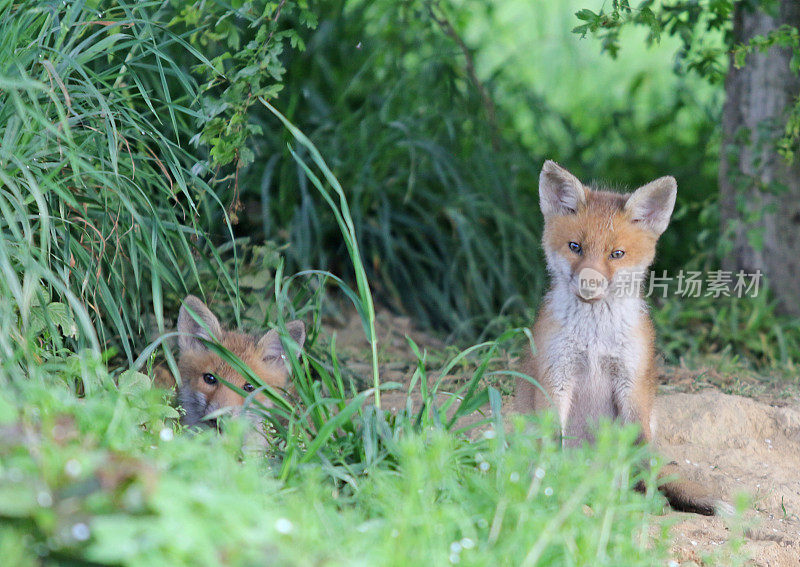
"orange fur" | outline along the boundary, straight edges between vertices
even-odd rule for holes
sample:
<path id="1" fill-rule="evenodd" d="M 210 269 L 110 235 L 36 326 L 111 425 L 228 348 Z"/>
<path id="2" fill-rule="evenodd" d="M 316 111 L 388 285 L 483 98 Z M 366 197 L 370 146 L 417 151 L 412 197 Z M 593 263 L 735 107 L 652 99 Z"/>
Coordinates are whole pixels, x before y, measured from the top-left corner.
<path id="1" fill-rule="evenodd" d="M 264 385 L 277 389 L 286 388 L 289 376 L 285 352 L 277 332 L 273 329 L 260 337 L 222 329 L 217 319 L 197 297 L 187 296 L 178 318 L 179 344 L 180 355 L 178 362 L 181 384 L 178 390 L 178 399 L 185 412 L 181 422 L 187 425 L 205 424 L 216 425 L 206 416 L 224 408 L 229 408 L 238 414 L 245 401 L 244 397 L 224 384 L 223 380 L 251 394 L 256 401 L 267 405 L 267 398 L 257 384 L 249 384 L 246 379 L 215 353 L 208 349 L 200 339 L 215 340 L 245 363 Z M 291 337 L 301 348 L 305 338 L 305 328 L 301 321 L 293 321 L 285 325 Z"/>
<path id="2" fill-rule="evenodd" d="M 248 381 L 218 356 L 210 351 L 199 352 L 191 351 L 180 355 L 178 366 L 184 386 L 203 394 L 210 404 L 220 407 L 238 407 L 244 403 L 244 398 L 237 392 L 227 387 L 220 381 L 215 385 L 208 385 L 202 377 L 209 372 L 243 390 Z M 254 338 L 244 334 L 233 332 L 225 332 L 219 339 L 220 344 L 243 361 L 258 377 L 262 383 L 277 389 L 285 388 L 289 375 L 281 359 L 267 364 L 261 355 Z M 268 402 L 262 392 L 255 393 L 255 399 L 263 403 Z"/>
<path id="3" fill-rule="evenodd" d="M 576 273 L 585 267 L 591 267 L 610 279 L 621 269 L 630 268 L 643 263 L 649 265 L 654 257 L 657 238 L 650 232 L 630 222 L 630 214 L 622 210 L 627 196 L 605 191 L 587 191 L 587 204 L 573 215 L 554 217 L 544 225 L 543 246 L 554 251 L 566 259 Z M 570 251 L 568 245 L 570 241 L 583 243 L 584 255 L 576 255 Z M 614 260 L 609 257 L 611 252 L 622 248 L 626 254 L 620 259 Z"/>
<path id="4" fill-rule="evenodd" d="M 572 446 L 594 441 L 594 429 L 598 420 L 608 418 L 641 426 L 641 442 L 652 441 L 651 416 L 657 387 L 654 330 L 639 289 L 623 287 L 627 277 L 640 277 L 653 261 L 657 239 L 666 227 L 674 205 L 676 187 L 674 179 L 667 177 L 655 181 L 628 195 L 589 189 L 568 172 L 553 162 L 545 162 L 540 179 L 540 201 L 545 221 L 543 244 L 551 277 L 551 287 L 543 302 L 533 328 L 535 354 L 525 353 L 520 369 L 542 388 L 525 380 L 519 381 L 515 403 L 517 411 L 540 411 L 553 406 L 561 420 L 563 444 Z M 684 482 L 667 482 L 661 488 L 674 508 L 706 514 L 713 513 L 718 502 L 699 486 Z M 586 289 L 584 273 L 588 269 L 605 281 L 605 287 Z"/>

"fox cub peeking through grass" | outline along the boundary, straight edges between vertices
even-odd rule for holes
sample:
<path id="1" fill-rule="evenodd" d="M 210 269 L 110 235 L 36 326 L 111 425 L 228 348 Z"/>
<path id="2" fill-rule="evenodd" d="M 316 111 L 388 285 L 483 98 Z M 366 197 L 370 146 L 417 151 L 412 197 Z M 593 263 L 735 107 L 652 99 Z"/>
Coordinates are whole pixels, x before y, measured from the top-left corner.
<path id="1" fill-rule="evenodd" d="M 551 282 L 533 328 L 535 355 L 528 351 L 522 362 L 522 372 L 535 380 L 548 395 L 526 380 L 520 380 L 515 405 L 519 411 L 541 410 L 553 406 L 560 420 L 563 446 L 574 446 L 593 441 L 593 431 L 599 419 L 606 418 L 641 425 L 641 442 L 651 442 L 651 416 L 657 385 L 653 326 L 640 290 L 645 272 L 654 259 L 657 240 L 667 227 L 675 204 L 677 186 L 674 177 L 662 177 L 629 194 L 590 189 L 553 161 L 546 161 L 541 172 L 539 184 L 540 205 L 544 219 L 543 246 Z M 662 484 L 661 489 L 674 509 L 710 515 L 725 504 L 710 497 L 703 488 L 693 483 L 675 481 Z"/>
<path id="2" fill-rule="evenodd" d="M 220 377 L 248 393 L 256 391 L 257 386 L 248 382 L 217 355 L 208 349 L 200 339 L 215 340 L 242 360 L 265 384 L 275 388 L 285 388 L 288 382 L 289 373 L 285 359 L 286 355 L 277 331 L 273 329 L 260 337 L 222 329 L 218 319 L 200 299 L 191 295 L 186 297 L 179 313 L 177 326 L 179 353 L 178 367 L 181 378 L 181 384 L 178 390 L 178 400 L 185 412 L 181 420 L 184 425 L 205 424 L 216 427 L 216 419 L 205 419 L 208 415 L 223 408 L 232 408 L 234 413 L 240 412 L 245 399 L 238 393 L 223 384 Z M 303 321 L 293 321 L 285 324 L 290 337 L 302 348 L 306 335 Z M 258 391 L 254 397 L 264 404 L 267 400 L 264 395 Z M 199 321 L 188 312 L 187 308 L 193 312 Z"/>

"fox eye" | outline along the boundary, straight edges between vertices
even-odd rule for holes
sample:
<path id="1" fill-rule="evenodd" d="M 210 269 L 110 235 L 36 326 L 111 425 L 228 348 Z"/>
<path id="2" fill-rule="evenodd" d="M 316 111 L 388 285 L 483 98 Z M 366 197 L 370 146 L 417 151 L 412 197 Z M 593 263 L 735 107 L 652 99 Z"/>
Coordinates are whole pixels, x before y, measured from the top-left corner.
<path id="1" fill-rule="evenodd" d="M 582 248 L 581 245 L 575 242 L 571 241 L 570 243 L 569 241 L 569 247 L 572 252 L 576 254 L 580 254 L 582 252 Z"/>
<path id="2" fill-rule="evenodd" d="M 610 255 L 611 260 L 612 259 L 617 259 L 622 258 L 625 254 L 626 253 L 622 250 L 614 250 Z"/>
<path id="3" fill-rule="evenodd" d="M 255 387 L 251 384 L 246 382 L 242 388 L 245 392 L 253 392 L 255 389 Z"/>
<path id="4" fill-rule="evenodd" d="M 209 373 L 205 373 L 204 375 L 203 373 L 203 379 L 207 385 L 213 385 L 217 384 L 217 379 L 213 374 Z"/>

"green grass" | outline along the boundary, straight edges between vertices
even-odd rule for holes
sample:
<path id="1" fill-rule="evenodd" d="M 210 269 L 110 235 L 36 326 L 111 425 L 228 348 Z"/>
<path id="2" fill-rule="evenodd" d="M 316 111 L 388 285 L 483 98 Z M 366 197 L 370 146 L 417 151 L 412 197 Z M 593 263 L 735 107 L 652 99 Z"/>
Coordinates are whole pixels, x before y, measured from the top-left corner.
<path id="1" fill-rule="evenodd" d="M 164 330 L 165 302 L 171 307 L 190 289 L 224 294 L 236 305 L 235 272 L 220 271 L 220 258 L 204 236 L 211 232 L 210 219 L 224 210 L 212 189 L 190 171 L 195 159 L 186 149 L 195 112 L 191 107 L 195 86 L 195 79 L 168 54 L 172 46 L 183 45 L 185 56 L 200 64 L 204 57 L 151 19 L 159 3 L 144 2 L 103 5 L 103 21 L 85 3 L 1 3 L 0 8 L 0 84 L 5 102 L 0 108 L 0 201 L 0 229 L 16 272 L 27 261 L 36 261 L 53 277 L 43 283 L 48 294 L 63 301 L 68 289 L 90 314 L 101 346 L 117 348 L 128 361 L 134 360 L 148 333 Z M 217 277 L 200 279 L 202 264 Z M 218 226 L 230 233 L 224 221 Z"/>
<path id="2" fill-rule="evenodd" d="M 796 323 L 790 326 L 780 325 L 774 311 L 775 307 L 768 302 L 763 298 L 741 300 L 731 299 L 673 301 L 666 303 L 654 313 L 661 329 L 665 352 L 673 358 L 686 353 L 697 353 L 698 351 L 736 353 L 744 359 L 756 360 L 767 366 L 791 363 L 790 353 L 797 352 L 800 342 L 797 338 L 798 327 Z M 689 334 L 685 329 L 696 328 L 696 332 Z"/>
<path id="3" fill-rule="evenodd" d="M 630 489 L 643 454 L 632 446 L 636 431 L 607 428 L 600 437 L 598 449 L 566 455 L 546 439 L 551 426 L 545 422 L 525 432 L 521 422 L 504 443 L 498 437 L 471 442 L 436 429 L 405 435 L 396 441 L 396 460 L 349 484 L 338 483 L 320 459 L 311 460 L 284 481 L 275 480 L 264 457 L 246 450 L 246 424 L 228 421 L 224 437 L 210 431 L 193 436 L 176 429 L 162 391 L 149 389 L 149 382 L 131 379 L 80 401 L 65 386 L 28 379 L 0 395 L 0 420 L 4 433 L 0 442 L 0 535 L 7 565 L 49 563 L 148 565 L 242 565 L 260 563 L 287 565 L 405 565 L 411 560 L 434 565 L 450 564 L 454 555 L 467 565 L 649 564 L 665 555 L 667 539 L 651 515 L 662 507 L 660 496 L 643 497 Z"/>
<path id="4" fill-rule="evenodd" d="M 208 105 L 216 88 L 235 98 L 247 91 L 248 57 L 273 44 L 250 46 L 251 35 L 267 34 L 281 45 L 304 14 L 299 2 L 279 20 L 215 3 L 192 28 L 192 14 L 178 26 L 172 18 L 194 4 L 144 2 L 0 3 L 0 324 L 0 543 L 5 564 L 246 565 L 364 564 L 647 565 L 665 561 L 669 536 L 654 515 L 664 505 L 633 429 L 603 428 L 596 448 L 564 453 L 552 443 L 553 417 L 505 423 L 493 363 L 502 344 L 522 334 L 514 325 L 546 283 L 538 250 L 535 180 L 539 165 L 512 139 L 493 149 L 483 107 L 452 44 L 413 2 L 398 13 L 403 25 L 383 25 L 397 14 L 389 2 L 326 5 L 305 54 L 282 54 L 290 80 L 280 101 L 236 107 L 229 139 L 208 140 L 202 136 L 226 122 Z M 258 450 L 247 424 L 227 418 L 224 433 L 183 431 L 166 392 L 154 388 L 144 372 L 161 348 L 181 298 L 190 291 L 216 300 L 228 322 L 280 327 L 298 315 L 310 323 L 307 349 L 292 363 L 295 397 L 261 386 L 272 407 L 248 406 L 271 424 L 269 450 Z M 409 385 L 390 384 L 380 373 L 374 316 L 378 300 L 406 309 L 420 324 L 487 339 L 464 349 L 426 354 L 409 340 L 409 357 L 417 360 Z M 354 304 L 369 342 L 370 382 L 362 389 L 342 367 L 335 344 L 316 342 L 326 295 L 332 291 Z M 738 328 L 768 330 L 775 316 L 764 305 L 746 313 L 727 311 L 717 341 L 737 339 Z M 667 341 L 680 341 L 679 326 L 715 317 L 714 305 L 699 311 L 658 312 Z M 231 222 L 239 190 L 260 198 L 256 221 Z M 769 362 L 774 351 L 757 349 L 784 340 L 787 360 L 798 347 L 788 335 L 769 334 L 746 348 Z M 403 387 L 410 400 L 396 415 L 381 409 L 380 392 Z M 480 409 L 486 434 L 471 440 L 456 419 Z M 457 371 L 462 380 L 444 403 L 436 397 L 446 376 Z M 209 59 L 199 49 L 236 51 L 234 64 Z M 253 154 L 214 170 L 214 155 L 236 156 L 244 148 Z M 225 36 L 208 26 L 224 10 Z M 640 478 L 651 488 L 644 496 L 630 489 Z M 208 346 L 236 366 L 233 356 L 211 342 Z M 227 34 L 256 22 L 267 27 Z"/>
<path id="5" fill-rule="evenodd" d="M 483 101 L 463 73 L 463 62 L 454 43 L 440 32 L 420 2 L 398 7 L 392 2 L 334 2 L 320 8 L 321 28 L 307 39 L 305 51 L 287 57 L 286 97 L 280 100 L 280 111 L 312 140 L 348 193 L 348 204 L 367 275 L 378 300 L 404 311 L 426 327 L 433 327 L 460 337 L 477 338 L 502 312 L 523 313 L 527 301 L 541 292 L 545 279 L 538 251 L 539 229 L 535 185 L 541 161 L 527 154 L 512 140 L 503 140 L 501 150 L 491 148 L 492 129 L 486 122 Z M 320 268 L 339 274 L 348 272 L 347 253 L 336 219 L 327 213 L 328 206 L 296 161 L 283 150 L 291 138 L 267 109 L 251 115 L 264 134 L 253 138 L 256 150 L 263 158 L 241 172 L 243 201 L 253 202 L 262 215 L 245 220 L 242 231 L 290 241 L 287 259 L 289 270 Z M 297 147 L 298 157 L 309 160 L 305 148 Z M 502 323 L 490 327 L 493 334 L 501 331 Z"/>

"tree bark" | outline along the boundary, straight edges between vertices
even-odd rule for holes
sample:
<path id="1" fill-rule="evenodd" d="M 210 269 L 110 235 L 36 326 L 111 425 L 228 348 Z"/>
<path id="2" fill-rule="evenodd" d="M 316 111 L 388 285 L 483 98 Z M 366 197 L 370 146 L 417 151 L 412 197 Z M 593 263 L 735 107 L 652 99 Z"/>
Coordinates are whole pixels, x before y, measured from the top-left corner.
<path id="1" fill-rule="evenodd" d="M 732 234 L 733 248 L 722 264 L 726 270 L 753 272 L 762 270 L 765 281 L 777 299 L 781 310 L 792 315 L 800 315 L 800 156 L 796 156 L 794 165 L 790 165 L 777 151 L 776 143 L 783 135 L 787 114 L 800 92 L 800 80 L 790 69 L 791 50 L 773 47 L 767 52 L 749 54 L 743 68 L 735 69 L 732 58 L 725 86 L 727 97 L 723 113 L 723 130 L 719 181 L 720 185 L 722 234 Z M 746 43 L 754 36 L 766 34 L 782 25 L 800 26 L 800 0 L 780 0 L 778 8 L 771 14 L 757 8 L 747 7 L 753 3 L 738 2 L 734 11 L 733 30 L 735 44 Z"/>

